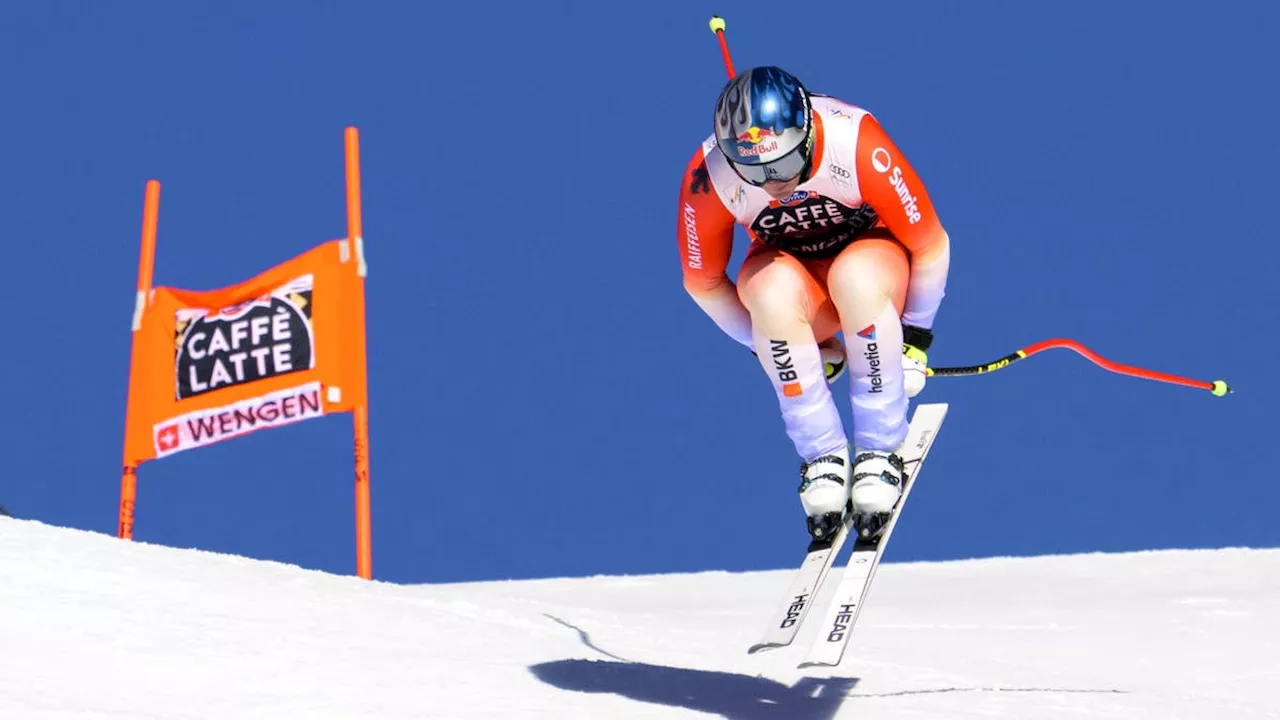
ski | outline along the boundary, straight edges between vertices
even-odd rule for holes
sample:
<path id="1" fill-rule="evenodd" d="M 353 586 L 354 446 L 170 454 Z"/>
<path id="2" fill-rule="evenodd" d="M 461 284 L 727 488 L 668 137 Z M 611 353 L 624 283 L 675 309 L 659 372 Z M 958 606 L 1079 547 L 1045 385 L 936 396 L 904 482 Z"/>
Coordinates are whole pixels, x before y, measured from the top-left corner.
<path id="1" fill-rule="evenodd" d="M 821 585 L 846 541 L 851 527 L 851 520 L 846 520 L 841 529 L 830 539 L 810 542 L 800 566 L 795 570 L 782 607 L 774 616 L 774 621 L 762 640 L 748 649 L 748 654 L 787 646 L 793 641 Z"/>
<path id="2" fill-rule="evenodd" d="M 821 541 L 811 541 L 800 565 L 795 571 L 781 607 L 774 615 L 774 620 L 762 640 L 748 649 L 748 654 L 788 646 L 795 639 L 823 583 L 849 536 L 852 523 L 851 517 L 832 539 Z M 928 423 L 932 432 L 926 436 L 930 445 L 947 405 L 921 405 L 914 416 L 904 448 L 913 448 L 923 437 L 916 428 Z M 917 465 L 923 458 L 910 451 L 904 453 L 904 469 L 914 461 Z M 903 479 L 908 482 L 898 507 L 906 497 L 912 474 Z M 919 414 L 926 408 L 928 416 Z M 938 415 L 935 421 L 933 414 Z"/>
<path id="3" fill-rule="evenodd" d="M 903 445 L 904 485 L 902 494 L 882 532 L 871 539 L 856 538 L 846 567 L 806 658 L 798 667 L 838 666 L 847 647 L 855 624 L 865 603 L 876 571 L 893 531 L 947 412 L 948 405 L 944 403 L 919 405 L 913 416 L 907 438 Z"/>

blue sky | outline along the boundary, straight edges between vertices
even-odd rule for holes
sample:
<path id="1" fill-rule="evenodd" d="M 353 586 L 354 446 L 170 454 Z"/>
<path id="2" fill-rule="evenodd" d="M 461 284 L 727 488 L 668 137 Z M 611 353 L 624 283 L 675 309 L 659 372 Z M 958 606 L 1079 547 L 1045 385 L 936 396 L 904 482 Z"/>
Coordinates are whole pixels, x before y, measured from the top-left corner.
<path id="1" fill-rule="evenodd" d="M 711 107 L 726 75 L 707 18 L 723 13 L 736 66 L 781 64 L 811 87 L 872 110 L 920 172 L 953 240 L 953 268 L 930 359 L 936 366 L 981 363 L 1046 337 L 1070 336 L 1112 359 L 1203 379 L 1226 378 L 1238 391 L 1229 397 L 1108 374 L 1067 351 L 1053 351 L 988 377 L 932 379 L 920 399 L 953 405 L 888 557 L 898 561 L 1148 548 L 1280 545 L 1272 510 L 1280 500 L 1265 443 L 1278 390 L 1271 366 L 1278 220 L 1274 25 L 1280 10 L 1268 3 L 1161 3 L 833 3 L 788 10 L 766 3 L 657 2 L 636 10 L 518 4 L 503 13 L 462 3 L 181 3 L 11 2 L 0 14 L 6 150 L 0 181 L 8 238 L 3 292 L 11 350 L 0 355 L 0 387 L 9 407 L 0 502 L 17 516 L 114 534 L 134 284 L 145 181 L 162 181 L 156 284 L 204 290 L 234 283 L 345 232 L 342 128 L 361 129 L 367 251 L 374 576 L 398 582 L 790 567 L 806 540 L 795 490 L 798 465 L 760 365 L 711 323 L 683 293 L 675 238 L 677 194 L 686 158 L 710 130 Z M 142 466 L 135 532 L 137 540 L 242 554 L 340 573 L 354 573 L 350 418 L 342 415 L 253 435 Z"/>

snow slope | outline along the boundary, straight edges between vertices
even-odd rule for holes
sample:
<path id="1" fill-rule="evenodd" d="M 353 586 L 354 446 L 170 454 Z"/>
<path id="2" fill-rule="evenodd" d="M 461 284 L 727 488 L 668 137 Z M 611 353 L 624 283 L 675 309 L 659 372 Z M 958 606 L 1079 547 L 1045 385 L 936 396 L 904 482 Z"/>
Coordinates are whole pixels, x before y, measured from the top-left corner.
<path id="1" fill-rule="evenodd" d="M 360 718 L 722 718 L 810 720 L 837 718 L 1203 718 L 1280 719 L 1280 550 L 1185 551 L 884 565 L 844 665 L 835 672 L 797 671 L 802 646 L 747 657 L 787 579 L 783 571 L 400 586 L 326 574 L 232 556 L 124 542 L 103 535 L 0 517 L 0 717 L 7 719 Z"/>

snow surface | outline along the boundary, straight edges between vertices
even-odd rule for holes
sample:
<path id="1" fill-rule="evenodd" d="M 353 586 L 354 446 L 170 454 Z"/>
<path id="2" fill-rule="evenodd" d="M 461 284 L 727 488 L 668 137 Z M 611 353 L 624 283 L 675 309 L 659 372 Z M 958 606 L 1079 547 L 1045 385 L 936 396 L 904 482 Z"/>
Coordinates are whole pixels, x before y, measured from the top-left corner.
<path id="1" fill-rule="evenodd" d="M 0 518 L 0 716 L 7 719 L 362 718 L 724 718 L 810 720 L 857 718 L 1200 718 L 1227 719 L 1280 718 L 1280 550 L 1179 551 L 883 565 L 843 666 L 830 671 L 796 670 L 813 628 L 789 648 L 747 656 L 786 586 L 787 571 L 539 580 L 408 586 L 366 581 L 233 556 L 157 546 L 23 520 Z"/>

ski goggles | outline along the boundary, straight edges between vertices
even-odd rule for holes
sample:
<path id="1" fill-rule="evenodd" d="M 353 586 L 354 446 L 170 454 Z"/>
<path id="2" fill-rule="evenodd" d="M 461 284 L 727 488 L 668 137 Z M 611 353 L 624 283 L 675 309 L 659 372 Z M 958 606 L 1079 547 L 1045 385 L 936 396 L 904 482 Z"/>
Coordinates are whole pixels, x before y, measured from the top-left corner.
<path id="1" fill-rule="evenodd" d="M 761 186 L 770 181 L 787 182 L 800 175 L 810 163 L 811 137 L 784 156 L 770 162 L 758 164 L 744 164 L 729 160 L 731 167 L 744 181 L 755 186 Z"/>

